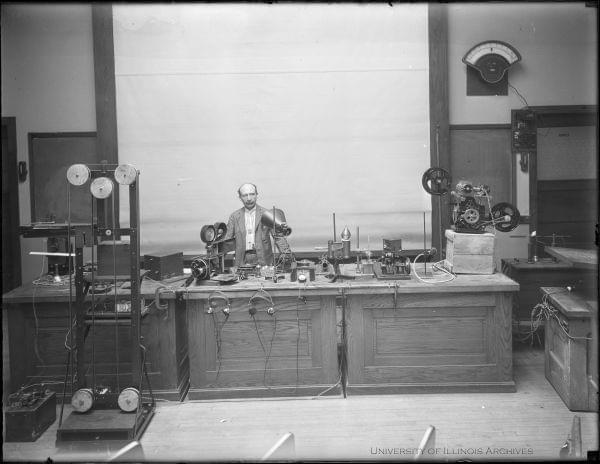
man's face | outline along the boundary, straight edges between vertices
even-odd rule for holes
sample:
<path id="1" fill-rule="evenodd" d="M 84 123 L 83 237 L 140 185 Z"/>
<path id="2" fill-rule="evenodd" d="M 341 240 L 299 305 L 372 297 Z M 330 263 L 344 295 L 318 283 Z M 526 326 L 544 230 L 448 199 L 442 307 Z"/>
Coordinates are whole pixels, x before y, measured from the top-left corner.
<path id="1" fill-rule="evenodd" d="M 257 194 L 253 186 L 251 185 L 245 185 L 241 187 L 239 194 L 240 199 L 248 210 L 250 210 L 254 208 L 256 204 Z"/>

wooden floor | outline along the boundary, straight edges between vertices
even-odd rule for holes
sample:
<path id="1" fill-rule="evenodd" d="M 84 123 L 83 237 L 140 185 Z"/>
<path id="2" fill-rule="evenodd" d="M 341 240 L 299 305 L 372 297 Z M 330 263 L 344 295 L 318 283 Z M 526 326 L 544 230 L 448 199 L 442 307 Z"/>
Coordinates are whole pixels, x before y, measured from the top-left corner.
<path id="1" fill-rule="evenodd" d="M 514 360 L 517 393 L 443 394 L 418 394 L 313 398 L 175 402 L 158 402 L 155 415 L 141 439 L 143 456 L 146 461 L 204 461 L 259 460 L 285 432 L 293 432 L 295 441 L 295 460 L 413 460 L 415 450 L 428 425 L 436 427 L 435 453 L 429 456 L 443 461 L 476 460 L 556 460 L 569 433 L 575 414 L 581 418 L 583 456 L 590 450 L 598 450 L 598 413 L 574 413 L 568 409 L 544 376 L 544 350 L 515 345 Z M 35 443 L 3 443 L 3 460 L 8 461 L 80 460 L 55 448 L 56 421 Z M 96 451 L 96 455 L 86 457 L 90 461 L 105 461 L 109 456 L 109 451 Z"/>

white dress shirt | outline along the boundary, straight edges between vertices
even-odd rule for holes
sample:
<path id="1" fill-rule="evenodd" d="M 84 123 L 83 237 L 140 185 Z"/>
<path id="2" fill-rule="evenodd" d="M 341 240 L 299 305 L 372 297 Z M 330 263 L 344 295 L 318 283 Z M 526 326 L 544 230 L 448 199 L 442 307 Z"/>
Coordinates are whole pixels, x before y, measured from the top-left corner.
<path id="1" fill-rule="evenodd" d="M 246 250 L 255 250 L 255 226 L 256 210 L 256 206 L 251 210 L 245 209 L 245 216 L 246 238 Z"/>

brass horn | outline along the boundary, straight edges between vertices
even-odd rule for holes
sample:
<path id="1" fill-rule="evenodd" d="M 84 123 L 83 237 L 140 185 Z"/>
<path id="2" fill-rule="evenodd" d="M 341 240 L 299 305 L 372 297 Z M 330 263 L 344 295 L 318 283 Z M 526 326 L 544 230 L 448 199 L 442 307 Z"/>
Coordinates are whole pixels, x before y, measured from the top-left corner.
<path id="1" fill-rule="evenodd" d="M 284 212 L 282 210 L 275 208 L 271 210 L 265 210 L 261 217 L 261 223 L 269 227 L 274 229 L 276 235 L 280 235 L 287 236 L 291 234 L 292 230 L 287 224 Z"/>

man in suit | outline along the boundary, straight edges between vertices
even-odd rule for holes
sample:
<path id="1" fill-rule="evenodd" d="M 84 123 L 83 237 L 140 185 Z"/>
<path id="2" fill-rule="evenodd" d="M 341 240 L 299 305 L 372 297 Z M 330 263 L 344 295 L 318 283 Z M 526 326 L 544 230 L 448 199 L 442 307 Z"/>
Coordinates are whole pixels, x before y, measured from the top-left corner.
<path id="1" fill-rule="evenodd" d="M 280 251 L 289 250 L 285 237 L 274 235 L 271 227 L 262 223 L 261 218 L 266 209 L 256 203 L 258 194 L 256 185 L 248 182 L 239 187 L 238 192 L 239 197 L 244 206 L 231 214 L 227 226 L 227 233 L 224 240 L 235 239 L 235 266 L 250 265 L 273 265 L 273 251 L 271 241 L 273 235 L 276 245 Z"/>

